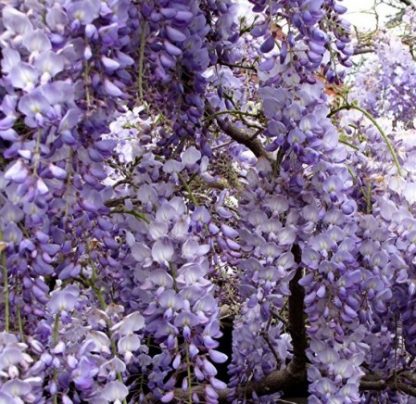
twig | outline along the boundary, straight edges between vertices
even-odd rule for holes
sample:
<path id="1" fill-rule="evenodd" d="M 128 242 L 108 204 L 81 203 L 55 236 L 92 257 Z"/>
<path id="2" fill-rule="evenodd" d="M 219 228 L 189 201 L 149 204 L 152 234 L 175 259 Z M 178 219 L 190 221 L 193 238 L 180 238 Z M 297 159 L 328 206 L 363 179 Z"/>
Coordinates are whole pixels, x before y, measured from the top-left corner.
<path id="1" fill-rule="evenodd" d="M 371 53 L 374 53 L 375 51 L 375 49 L 370 47 L 364 47 L 362 48 L 355 48 L 353 52 L 353 54 L 354 56 L 359 55 Z"/>
<path id="2" fill-rule="evenodd" d="M 223 61 L 219 61 L 219 64 L 222 65 L 232 68 L 236 68 L 249 70 L 256 71 L 256 67 L 253 65 L 252 65 L 234 64 L 225 62 Z"/>
<path id="3" fill-rule="evenodd" d="M 143 88 L 143 74 L 144 62 L 144 58 L 146 39 L 147 24 L 145 21 L 142 26 L 140 37 L 139 63 L 138 76 L 137 82 L 138 86 L 138 99 L 139 103 L 142 103 L 144 99 Z"/>
<path id="4" fill-rule="evenodd" d="M 261 335 L 265 341 L 273 355 L 276 361 L 277 367 L 281 361 L 273 345 L 270 340 L 267 330 L 265 330 L 261 332 Z"/>
<path id="5" fill-rule="evenodd" d="M 196 206 L 198 206 L 198 203 L 189 185 L 190 180 L 187 183 L 186 179 L 180 174 L 178 175 L 181 182 L 186 191 L 191 202 Z"/>
<path id="6" fill-rule="evenodd" d="M 346 104 L 332 111 L 328 115 L 328 117 L 331 117 L 339 112 L 343 110 L 352 110 L 350 109 L 356 110 L 362 113 L 376 128 L 379 132 L 383 139 L 386 144 L 389 151 L 397 168 L 399 175 L 402 175 L 400 161 L 399 163 L 398 157 L 393 147 L 384 131 L 375 119 L 369 112 L 362 108 L 356 105 L 352 104 Z"/>
<path id="7" fill-rule="evenodd" d="M 185 340 L 185 348 L 186 362 L 187 370 L 188 388 L 189 392 L 188 403 L 191 404 L 193 403 L 192 394 L 193 396 L 192 387 L 192 383 L 191 364 L 190 359 L 189 348 L 188 344 Z"/>
<path id="8" fill-rule="evenodd" d="M 228 114 L 232 115 L 236 115 L 247 116 L 257 118 L 258 116 L 259 115 L 243 111 L 237 110 L 224 110 L 222 111 L 218 111 L 211 114 L 204 119 L 207 120 L 212 120 L 218 116 L 223 115 L 228 115 Z"/>
<path id="9" fill-rule="evenodd" d="M 4 319 L 5 325 L 5 331 L 8 332 L 10 331 L 10 313 L 9 290 L 8 277 L 7 262 L 5 252 L 6 244 L 3 240 L 3 234 L 4 233 L 0 232 L 0 247 L 1 261 L 3 281 L 3 289 L 4 307 L 5 305 L 4 313 L 5 321 Z"/>

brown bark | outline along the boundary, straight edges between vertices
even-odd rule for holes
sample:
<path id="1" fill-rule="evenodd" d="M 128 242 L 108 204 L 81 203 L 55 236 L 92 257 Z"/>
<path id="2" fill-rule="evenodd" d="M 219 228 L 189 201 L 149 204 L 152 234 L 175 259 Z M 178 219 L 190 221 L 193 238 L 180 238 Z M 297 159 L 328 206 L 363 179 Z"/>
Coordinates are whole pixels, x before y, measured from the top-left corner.
<path id="1" fill-rule="evenodd" d="M 259 140 L 255 139 L 252 135 L 245 132 L 241 129 L 227 121 L 225 118 L 216 117 L 215 120 L 219 128 L 226 134 L 238 143 L 243 145 L 253 152 L 256 157 L 263 157 L 270 160 L 269 154 L 264 150 L 263 146 Z M 213 108 L 208 105 L 206 109 L 209 115 L 215 116 L 215 112 Z"/>

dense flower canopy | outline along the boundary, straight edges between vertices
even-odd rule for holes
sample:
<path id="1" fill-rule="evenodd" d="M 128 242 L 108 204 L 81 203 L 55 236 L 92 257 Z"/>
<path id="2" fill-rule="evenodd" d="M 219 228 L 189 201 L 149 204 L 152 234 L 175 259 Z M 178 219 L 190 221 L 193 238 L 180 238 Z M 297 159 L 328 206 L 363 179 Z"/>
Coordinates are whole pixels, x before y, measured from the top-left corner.
<path id="1" fill-rule="evenodd" d="M 242 17 L 239 0 L 0 0 L 0 196 L 0 403 L 267 403 L 286 402 L 295 396 L 305 397 L 308 403 L 414 403 L 416 399 L 416 65 L 412 45 L 416 10 L 404 1 L 393 30 L 376 30 L 371 37 L 371 55 L 357 60 L 361 44 L 343 15 L 347 9 L 337 0 L 250 0 Z"/>

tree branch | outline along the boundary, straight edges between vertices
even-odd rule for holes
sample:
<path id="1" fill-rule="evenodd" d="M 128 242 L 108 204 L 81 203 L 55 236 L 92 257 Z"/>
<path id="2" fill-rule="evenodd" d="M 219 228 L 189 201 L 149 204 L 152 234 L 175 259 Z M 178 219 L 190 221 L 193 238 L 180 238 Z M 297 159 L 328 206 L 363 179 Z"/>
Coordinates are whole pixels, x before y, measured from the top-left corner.
<path id="1" fill-rule="evenodd" d="M 403 5 L 409 6 L 413 8 L 415 7 L 411 0 L 398 0 L 399 2 L 405 4 Z"/>
<path id="2" fill-rule="evenodd" d="M 400 381 L 395 381 L 393 376 L 389 378 L 385 379 L 365 380 L 362 379 L 360 383 L 360 390 L 368 390 L 381 391 L 386 389 L 390 389 L 398 391 L 406 394 L 410 396 L 416 397 L 416 386 Z"/>
<path id="3" fill-rule="evenodd" d="M 290 281 L 289 286 L 291 293 L 289 297 L 288 326 L 290 334 L 292 338 L 293 352 L 293 366 L 301 371 L 305 371 L 307 361 L 306 354 L 307 343 L 305 322 L 304 303 L 305 292 L 303 287 L 297 282 L 302 278 L 303 272 L 302 268 L 299 266 L 296 271 L 294 278 Z M 301 252 L 299 246 L 295 244 L 292 249 L 292 252 L 298 265 L 301 263 Z"/>
<path id="4" fill-rule="evenodd" d="M 396 166 L 399 176 L 402 176 L 401 167 L 397 154 L 388 137 L 384 131 L 373 116 L 366 110 L 362 108 L 355 104 L 345 104 L 333 110 L 329 113 L 327 117 L 329 118 L 333 116 L 339 112 L 343 110 L 356 110 L 362 113 L 373 125 L 377 129 L 384 141 L 392 157 L 393 161 Z"/>
<path id="5" fill-rule="evenodd" d="M 248 396 L 255 392 L 259 396 L 271 394 L 281 391 L 299 392 L 307 382 L 306 369 L 302 371 L 297 371 L 297 366 L 292 360 L 286 368 L 271 373 L 259 381 L 252 381 L 243 386 L 238 389 L 239 393 Z M 416 398 L 416 387 L 403 382 L 394 382 L 393 378 L 384 379 L 378 378 L 373 375 L 368 375 L 369 380 L 363 378 L 360 383 L 360 390 L 365 391 L 382 391 L 388 389 L 395 390 Z M 229 398 L 233 393 L 233 389 L 225 389 L 217 391 L 219 398 L 219 402 L 224 404 L 230 402 Z M 188 392 L 181 389 L 177 389 L 175 396 L 179 402 L 184 402 L 188 396 Z M 204 390 L 203 386 L 195 386 L 192 391 L 202 398 L 204 395 Z"/>
<path id="6" fill-rule="evenodd" d="M 396 386 L 398 391 L 400 391 L 414 397 L 416 397 L 416 386 L 412 386 L 408 384 L 398 382 Z"/>
<path id="7" fill-rule="evenodd" d="M 353 55 L 359 55 L 364 54 L 371 53 L 375 52 L 374 48 L 370 47 L 358 47 L 354 49 Z"/>
<path id="8" fill-rule="evenodd" d="M 264 157 L 269 160 L 271 160 L 271 156 L 264 149 L 260 141 L 254 138 L 249 134 L 248 134 L 241 129 L 235 126 L 223 119 L 217 116 L 215 120 L 220 129 L 226 134 L 238 143 L 242 144 L 252 151 L 256 157 Z M 206 109 L 209 116 L 215 116 L 216 113 L 213 108 L 208 104 Z"/>
<path id="9" fill-rule="evenodd" d="M 244 69 L 249 70 L 256 72 L 257 70 L 255 66 L 253 65 L 235 64 L 230 63 L 223 61 L 222 61 L 217 62 L 221 65 L 226 66 L 232 68 Z"/>

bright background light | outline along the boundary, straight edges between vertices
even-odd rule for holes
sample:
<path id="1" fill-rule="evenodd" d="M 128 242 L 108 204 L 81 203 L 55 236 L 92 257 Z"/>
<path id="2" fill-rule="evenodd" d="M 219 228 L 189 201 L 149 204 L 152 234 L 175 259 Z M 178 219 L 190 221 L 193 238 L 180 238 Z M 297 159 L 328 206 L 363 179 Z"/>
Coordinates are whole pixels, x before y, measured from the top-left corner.
<path id="1" fill-rule="evenodd" d="M 359 31 L 373 31 L 376 27 L 376 17 L 374 13 L 374 6 L 375 0 L 344 0 L 341 4 L 345 5 L 348 9 L 346 17 L 351 23 L 357 27 Z M 379 16 L 379 28 L 383 27 L 387 19 L 395 14 L 399 10 L 383 4 L 377 6 L 376 10 Z"/>
<path id="2" fill-rule="evenodd" d="M 357 27 L 360 32 L 374 30 L 376 26 L 376 20 L 374 12 L 374 4 L 375 0 L 345 0 L 340 3 L 347 7 L 348 11 L 345 16 L 351 23 Z M 398 10 L 383 4 L 377 6 L 376 9 L 379 16 L 379 24 L 381 28 L 384 25 L 389 16 L 394 15 Z M 240 17 L 244 17 L 250 22 L 253 16 L 254 16 L 251 11 L 252 5 L 246 0 L 240 0 L 238 3 L 238 14 Z"/>

